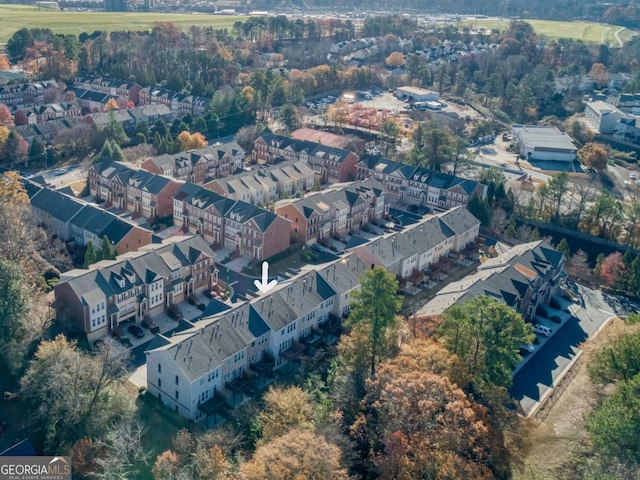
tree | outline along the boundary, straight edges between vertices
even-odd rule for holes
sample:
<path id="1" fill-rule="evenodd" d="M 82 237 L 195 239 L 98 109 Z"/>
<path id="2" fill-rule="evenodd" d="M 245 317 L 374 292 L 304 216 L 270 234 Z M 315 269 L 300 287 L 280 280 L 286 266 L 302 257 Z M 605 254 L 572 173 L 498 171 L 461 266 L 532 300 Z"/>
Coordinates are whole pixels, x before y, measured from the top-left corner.
<path id="1" fill-rule="evenodd" d="M 54 340 L 41 342 L 21 382 L 20 397 L 33 408 L 33 417 L 42 430 L 49 450 L 57 450 L 64 446 L 69 447 L 79 439 L 88 437 L 92 438 L 105 436 L 115 423 L 128 418 L 134 412 L 133 398 L 125 385 L 123 376 L 127 371 L 130 353 L 125 348 L 113 341 L 107 339 L 102 347 L 94 355 L 87 354 L 78 349 L 74 341 L 68 341 L 63 335 L 58 335 Z"/>
<path id="2" fill-rule="evenodd" d="M 567 238 L 562 238 L 561 240 L 556 247 L 556 250 L 562 253 L 568 261 L 571 259 L 571 253 L 569 245 L 566 239 Z"/>
<path id="3" fill-rule="evenodd" d="M 11 130 L 8 136 L 3 149 L 2 156 L 4 161 L 12 165 L 26 162 L 28 159 L 29 144 L 25 139 L 13 130 Z"/>
<path id="4" fill-rule="evenodd" d="M 4 152 L 4 148 L 10 132 L 10 130 L 5 126 L 0 125 L 0 153 Z"/>
<path id="5" fill-rule="evenodd" d="M 114 110 L 119 110 L 119 106 L 115 100 L 114 98 L 110 98 L 105 105 L 103 109 L 104 112 L 110 112 Z"/>
<path id="6" fill-rule="evenodd" d="M 123 145 L 129 140 L 127 136 L 121 123 L 117 119 L 113 110 L 108 112 L 108 123 L 104 128 L 102 132 L 102 138 L 105 140 L 110 140 L 119 146 Z"/>
<path id="7" fill-rule="evenodd" d="M 93 157 L 93 162 L 96 163 L 100 162 L 119 161 L 125 161 L 124 153 L 118 144 L 114 140 L 106 139 L 99 153 Z"/>
<path id="8" fill-rule="evenodd" d="M 626 334 L 615 340 L 611 346 L 606 346 L 597 352 L 588 369 L 592 381 L 605 384 L 630 380 L 640 373 L 640 333 L 634 333 Z"/>
<path id="9" fill-rule="evenodd" d="M 259 420 L 262 426 L 262 435 L 265 440 L 269 440 L 273 438 L 284 434 L 288 431 L 294 428 L 301 430 L 306 430 L 312 428 L 313 408 L 311 399 L 307 393 L 297 386 L 292 386 L 285 389 L 281 388 L 270 388 L 264 396 L 263 400 L 264 404 L 264 408 L 259 415 Z"/>
<path id="10" fill-rule="evenodd" d="M 481 199 L 479 195 L 474 194 L 467 205 L 467 209 L 480 221 L 483 226 L 488 226 L 490 219 L 490 208 L 486 200 Z"/>
<path id="11" fill-rule="evenodd" d="M 289 103 L 287 103 L 280 108 L 280 117 L 287 130 L 291 132 L 295 130 L 301 126 L 301 122 L 297 107 Z"/>
<path id="12" fill-rule="evenodd" d="M 153 478 L 156 480 L 172 480 L 176 478 L 179 470 L 179 460 L 176 454 L 172 450 L 167 450 L 157 457 L 152 469 Z"/>
<path id="13" fill-rule="evenodd" d="M 578 152 L 578 157 L 590 168 L 592 168 L 599 173 L 607 168 L 608 158 L 606 147 L 601 144 L 595 143 L 586 143 Z"/>
<path id="14" fill-rule="evenodd" d="M 612 394 L 606 398 L 600 407 L 586 420 L 585 424 L 595 446 L 605 454 L 613 456 L 623 461 L 637 463 L 640 452 L 640 414 L 640 375 L 637 375 L 630 380 L 621 382 Z"/>
<path id="15" fill-rule="evenodd" d="M 349 476 L 342 464 L 342 453 L 336 445 L 327 441 L 324 436 L 307 431 L 294 430 L 259 445 L 251 460 L 240 466 L 240 472 L 246 480 L 282 480 L 307 479 L 348 480 Z"/>
<path id="16" fill-rule="evenodd" d="M 400 130 L 398 126 L 393 120 L 388 120 L 383 122 L 380 128 L 380 132 L 385 142 L 385 155 L 389 154 L 388 153 L 388 149 L 390 144 L 395 144 L 397 138 L 400 133 Z"/>
<path id="17" fill-rule="evenodd" d="M 608 286 L 613 286 L 618 282 L 625 269 L 622 259 L 622 254 L 619 252 L 613 252 L 605 257 L 600 264 L 599 269 L 599 278 Z"/>
<path id="18" fill-rule="evenodd" d="M 254 141 L 258 138 L 261 132 L 257 126 L 253 125 L 249 125 L 241 128 L 236 134 L 234 139 L 246 152 L 250 152 L 253 148 Z"/>
<path id="19" fill-rule="evenodd" d="M 11 68 L 10 64 L 6 55 L 0 55 L 0 70 L 1 70 L 5 71 L 10 69 Z"/>
<path id="20" fill-rule="evenodd" d="M 350 313 L 348 320 L 349 325 L 361 326 L 368 335 L 366 349 L 369 360 L 371 377 L 375 375 L 376 366 L 388 349 L 388 335 L 394 331 L 398 323 L 396 316 L 401 306 L 401 297 L 397 296 L 398 283 L 396 279 L 382 267 L 375 267 L 371 270 L 368 270 L 361 278 L 360 282 L 361 288 L 353 294 Z"/>
<path id="21" fill-rule="evenodd" d="M 8 126 L 12 126 L 13 125 L 13 121 L 11 113 L 9 109 L 6 104 L 0 104 L 0 125 Z"/>
<path id="22" fill-rule="evenodd" d="M 105 235 L 102 240 L 100 251 L 98 252 L 99 260 L 114 260 L 117 255 L 117 251 L 115 247 L 111 243 L 107 236 Z"/>
<path id="23" fill-rule="evenodd" d="M 43 162 L 46 169 L 46 151 L 45 146 L 39 138 L 35 137 L 33 140 L 29 149 L 29 162 Z"/>
<path id="24" fill-rule="evenodd" d="M 594 80 L 596 84 L 600 88 L 607 85 L 608 75 L 606 66 L 601 63 L 594 63 L 591 68 L 589 74 Z"/>
<path id="25" fill-rule="evenodd" d="M 180 151 L 184 151 L 206 147 L 207 143 L 205 138 L 203 134 L 196 132 L 192 134 L 185 130 L 180 133 L 177 137 L 177 140 L 179 144 Z"/>
<path id="26" fill-rule="evenodd" d="M 524 322 L 523 317 L 510 307 L 483 295 L 451 307 L 444 312 L 442 324 L 437 329 L 438 336 L 442 338 L 450 351 L 460 357 L 476 383 L 490 386 L 509 387 L 512 382 L 511 372 L 520 359 L 519 349 L 520 345 L 530 343 L 535 338 L 530 326 Z"/>
<path id="27" fill-rule="evenodd" d="M 27 337 L 28 333 L 24 323 L 32 308 L 31 297 L 32 293 L 27 284 L 26 279 L 19 265 L 5 258 L 0 258 L 0 357 L 5 365 L 9 366 L 11 371 L 16 371 L 23 363 L 25 353 L 23 342 Z"/>
<path id="28" fill-rule="evenodd" d="M 381 366 L 377 375 L 367 382 L 367 393 L 363 402 L 366 415 L 361 415 L 351 428 L 352 435 L 370 456 L 380 478 L 386 480 L 424 478 L 465 478 L 490 479 L 494 478 L 489 467 L 492 455 L 498 456 L 498 450 L 492 442 L 492 431 L 482 418 L 486 416 L 484 408 L 472 404 L 463 391 L 448 379 L 421 368 L 404 368 L 393 362 Z"/>
<path id="29" fill-rule="evenodd" d="M 561 172 L 550 178 L 546 185 L 548 194 L 553 204 L 553 208 L 552 217 L 557 221 L 559 220 L 560 212 L 565 196 L 568 192 L 569 180 L 568 172 Z"/>
<path id="30" fill-rule="evenodd" d="M 96 252 L 92 242 L 88 242 L 85 252 L 84 261 L 85 268 L 92 264 L 96 263 L 98 260 L 98 253 Z"/>
<path id="31" fill-rule="evenodd" d="M 400 52 L 393 52 L 385 59 L 385 63 L 388 67 L 395 68 L 400 67 L 405 65 L 405 60 L 404 55 Z"/>

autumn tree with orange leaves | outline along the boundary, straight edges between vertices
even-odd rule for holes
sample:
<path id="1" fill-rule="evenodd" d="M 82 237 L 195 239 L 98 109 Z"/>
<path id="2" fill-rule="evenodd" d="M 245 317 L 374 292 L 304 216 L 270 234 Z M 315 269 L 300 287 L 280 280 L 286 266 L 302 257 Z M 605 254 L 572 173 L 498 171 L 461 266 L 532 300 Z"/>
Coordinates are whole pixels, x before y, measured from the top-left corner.
<path id="1" fill-rule="evenodd" d="M 177 139 L 179 143 L 180 147 L 180 151 L 184 151 L 193 149 L 204 148 L 207 144 L 206 139 L 202 133 L 196 132 L 192 134 L 187 131 L 183 131 L 178 135 Z"/>

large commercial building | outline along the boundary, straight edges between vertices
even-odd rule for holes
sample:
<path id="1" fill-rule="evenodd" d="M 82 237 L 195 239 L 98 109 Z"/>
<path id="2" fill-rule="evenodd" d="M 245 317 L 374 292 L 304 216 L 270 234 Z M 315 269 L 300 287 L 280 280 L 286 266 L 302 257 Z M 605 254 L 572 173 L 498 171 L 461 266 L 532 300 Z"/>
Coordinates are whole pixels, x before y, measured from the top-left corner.
<path id="1" fill-rule="evenodd" d="M 556 128 L 551 126 L 529 125 L 513 125 L 512 128 L 514 143 L 518 146 L 521 157 L 528 160 L 536 160 L 566 162 L 573 162 L 576 157 L 577 149 L 570 136 Z"/>
<path id="2" fill-rule="evenodd" d="M 396 89 L 396 97 L 403 100 L 407 99 L 412 102 L 418 102 L 439 101 L 439 93 L 434 91 L 429 90 L 417 87 L 406 86 L 404 87 L 400 87 Z"/>

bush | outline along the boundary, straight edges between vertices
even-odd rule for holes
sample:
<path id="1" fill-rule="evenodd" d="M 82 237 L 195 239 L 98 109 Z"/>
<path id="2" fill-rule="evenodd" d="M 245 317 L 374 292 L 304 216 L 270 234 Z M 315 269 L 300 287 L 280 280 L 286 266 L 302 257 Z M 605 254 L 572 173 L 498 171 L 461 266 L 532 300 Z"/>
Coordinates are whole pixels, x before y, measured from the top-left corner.
<path id="1" fill-rule="evenodd" d="M 203 303 L 201 303 L 197 305 L 197 307 L 200 311 L 204 311 L 206 307 L 207 306 Z"/>
<path id="2" fill-rule="evenodd" d="M 131 342 L 130 341 L 127 337 L 121 337 L 123 338 L 119 338 L 118 340 L 121 344 L 127 348 L 131 348 L 132 346 Z"/>
<path id="3" fill-rule="evenodd" d="M 153 334 L 158 334 L 160 330 L 158 326 L 154 326 L 150 328 L 150 332 Z"/>
<path id="4" fill-rule="evenodd" d="M 138 390 L 139 394 L 140 395 L 144 395 L 146 393 L 147 389 L 147 387 L 143 385 L 141 386 L 140 386 Z"/>
<path id="5" fill-rule="evenodd" d="M 187 300 L 190 305 L 195 305 L 195 301 L 191 298 L 187 298 L 189 299 Z"/>

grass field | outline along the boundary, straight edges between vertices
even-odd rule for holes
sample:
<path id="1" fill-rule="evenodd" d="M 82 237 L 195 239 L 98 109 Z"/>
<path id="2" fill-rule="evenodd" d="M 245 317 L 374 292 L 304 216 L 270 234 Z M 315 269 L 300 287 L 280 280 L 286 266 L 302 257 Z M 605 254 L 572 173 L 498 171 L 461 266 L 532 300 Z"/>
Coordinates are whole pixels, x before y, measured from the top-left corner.
<path id="1" fill-rule="evenodd" d="M 621 46 L 620 42 L 626 42 L 638 33 L 626 28 L 612 25 L 592 23 L 588 22 L 568 22 L 537 20 L 524 20 L 533 26 L 537 34 L 550 39 L 570 38 L 590 43 L 605 44 L 609 46 L 617 47 Z M 478 19 L 477 22 L 472 22 L 470 26 L 476 26 L 477 29 L 483 28 L 487 30 L 493 29 L 504 30 L 508 27 L 509 20 L 485 19 Z"/>
<path id="2" fill-rule="evenodd" d="M 78 35 L 83 32 L 91 33 L 96 30 L 114 31 L 123 30 L 149 30 L 155 21 L 173 22 L 185 29 L 192 25 L 209 26 L 216 28 L 231 28 L 236 21 L 244 21 L 247 17 L 237 16 L 226 16 L 199 14 L 187 14 L 120 12 L 63 12 L 47 10 L 29 6 L 13 5 L 0 5 L 0 43 L 5 43 L 12 36 L 14 32 L 24 27 L 31 28 L 49 28 L 55 33 L 69 33 Z"/>

